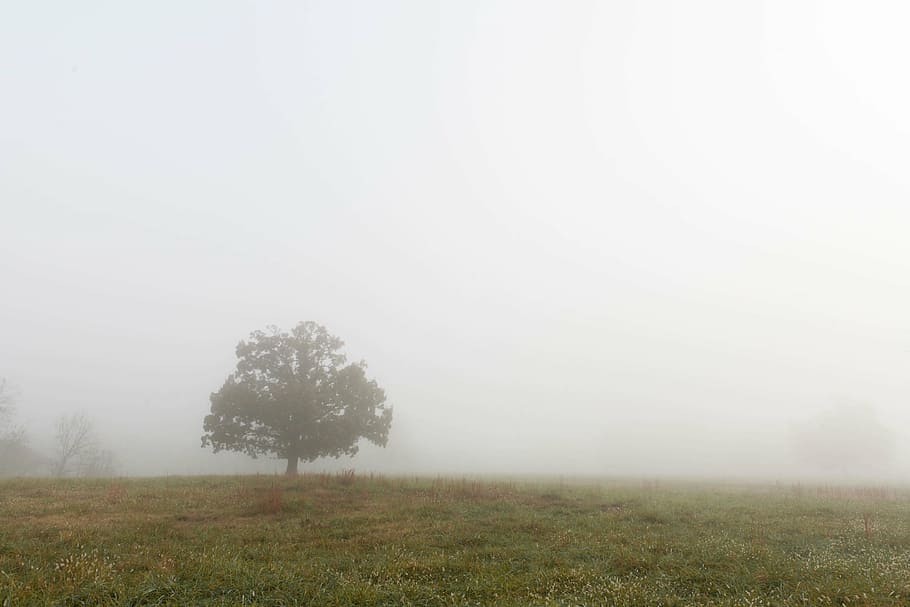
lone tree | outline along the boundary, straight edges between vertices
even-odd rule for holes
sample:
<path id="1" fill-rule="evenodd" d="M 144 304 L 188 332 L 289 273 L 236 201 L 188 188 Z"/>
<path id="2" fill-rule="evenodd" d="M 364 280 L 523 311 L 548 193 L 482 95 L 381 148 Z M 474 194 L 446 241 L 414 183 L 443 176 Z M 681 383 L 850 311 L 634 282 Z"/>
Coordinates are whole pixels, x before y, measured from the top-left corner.
<path id="1" fill-rule="evenodd" d="M 313 322 L 301 322 L 289 334 L 271 326 L 267 332 L 256 331 L 236 347 L 237 365 L 220 390 L 211 395 L 211 414 L 205 417 L 202 447 L 211 446 L 215 451 L 228 450 L 243 452 L 255 458 L 261 454 L 271 454 L 280 459 L 287 459 L 287 475 L 296 475 L 299 460 L 310 461 L 323 456 L 353 455 L 357 453 L 359 438 L 365 438 L 381 447 L 386 445 L 393 411 L 385 405 L 385 394 L 375 381 L 366 378 L 364 361 L 345 365 L 346 357 L 340 351 L 344 342 L 328 333 L 325 327 Z"/>

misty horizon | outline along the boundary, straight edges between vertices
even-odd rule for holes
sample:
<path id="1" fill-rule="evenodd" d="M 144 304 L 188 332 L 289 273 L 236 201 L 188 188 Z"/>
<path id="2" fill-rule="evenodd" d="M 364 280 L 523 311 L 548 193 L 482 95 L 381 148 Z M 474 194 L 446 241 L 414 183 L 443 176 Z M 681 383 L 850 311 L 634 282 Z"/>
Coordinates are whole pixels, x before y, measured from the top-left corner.
<path id="1" fill-rule="evenodd" d="M 84 412 L 122 475 L 274 473 L 282 462 L 201 448 L 209 399 L 236 365 L 234 348 L 253 331 L 314 320 L 342 339 L 349 361 L 364 360 L 395 411 L 387 448 L 364 445 L 357 457 L 314 461 L 301 469 L 377 471 L 381 473 L 741 478 L 905 483 L 910 476 L 910 269 L 907 86 L 896 75 L 910 44 L 899 27 L 910 10 L 897 4 L 862 8 L 840 2 L 819 5 L 635 2 L 608 5 L 527 3 L 206 3 L 185 7 L 178 19 L 166 5 L 19 5 L 0 8 L 0 70 L 5 82 L 0 108 L 0 374 L 16 391 L 15 420 L 38 452 L 53 450 L 53 426 L 60 416 Z"/>

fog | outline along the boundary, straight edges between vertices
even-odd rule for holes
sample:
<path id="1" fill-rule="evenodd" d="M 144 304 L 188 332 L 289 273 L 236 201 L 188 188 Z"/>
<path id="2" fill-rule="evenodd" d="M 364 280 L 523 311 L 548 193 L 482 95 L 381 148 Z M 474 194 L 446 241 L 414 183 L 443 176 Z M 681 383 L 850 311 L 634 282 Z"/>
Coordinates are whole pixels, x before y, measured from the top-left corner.
<path id="1" fill-rule="evenodd" d="M 17 388 L 17 418 L 36 450 L 49 450 L 56 418 L 83 411 L 125 475 L 280 472 L 283 463 L 200 448 L 209 398 L 235 366 L 234 346 L 254 330 L 314 319 L 345 340 L 350 360 L 364 359 L 395 410 L 387 449 L 366 445 L 354 459 L 318 460 L 303 469 L 349 468 L 404 474 L 529 474 L 797 479 L 822 477 L 898 481 L 910 478 L 910 172 L 910 86 L 903 73 L 910 8 L 899 2 L 625 2 L 202 2 L 198 3 L 36 2 L 0 6 L 0 374 Z"/>

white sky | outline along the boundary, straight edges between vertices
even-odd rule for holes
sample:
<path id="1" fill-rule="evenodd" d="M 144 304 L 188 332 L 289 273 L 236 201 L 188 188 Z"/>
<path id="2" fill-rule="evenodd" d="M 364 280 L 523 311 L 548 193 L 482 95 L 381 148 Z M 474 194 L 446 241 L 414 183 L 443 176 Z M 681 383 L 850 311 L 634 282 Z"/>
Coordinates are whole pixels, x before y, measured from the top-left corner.
<path id="1" fill-rule="evenodd" d="M 910 436 L 910 79 L 906 75 L 910 6 L 899 2 L 494 2 L 331 2 L 22 2 L 0 4 L 0 373 L 21 389 L 20 416 L 40 446 L 60 413 L 85 409 L 128 472 L 152 473 L 247 469 L 244 458 L 214 457 L 198 447 L 209 396 L 232 368 L 234 344 L 254 329 L 315 319 L 346 340 L 351 358 L 365 358 L 396 409 L 388 450 L 365 449 L 352 466 L 397 471 L 777 475 L 792 469 L 788 429 L 844 399 L 870 404 L 904 444 Z M 910 450 L 902 448 L 895 474 L 910 476 Z"/>

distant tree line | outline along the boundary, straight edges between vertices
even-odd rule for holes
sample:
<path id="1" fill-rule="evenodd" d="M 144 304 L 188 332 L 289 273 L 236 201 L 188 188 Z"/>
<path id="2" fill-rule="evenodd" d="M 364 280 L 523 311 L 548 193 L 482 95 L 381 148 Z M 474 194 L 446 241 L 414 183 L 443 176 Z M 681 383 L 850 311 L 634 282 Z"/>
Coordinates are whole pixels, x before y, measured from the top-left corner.
<path id="1" fill-rule="evenodd" d="M 10 384 L 4 379 L 0 379 L 0 476 L 35 476 L 47 474 L 60 477 L 69 476 L 96 477 L 114 475 L 115 469 L 113 454 L 101 447 L 90 419 L 82 413 L 63 415 L 56 421 L 53 438 L 53 451 L 45 455 L 31 446 L 25 429 L 15 423 L 16 395 Z"/>
<path id="2" fill-rule="evenodd" d="M 0 475 L 7 476 L 32 473 L 38 463 L 36 456 L 28 446 L 25 431 L 14 423 L 15 409 L 15 398 L 11 385 L 4 379 L 0 379 Z"/>

